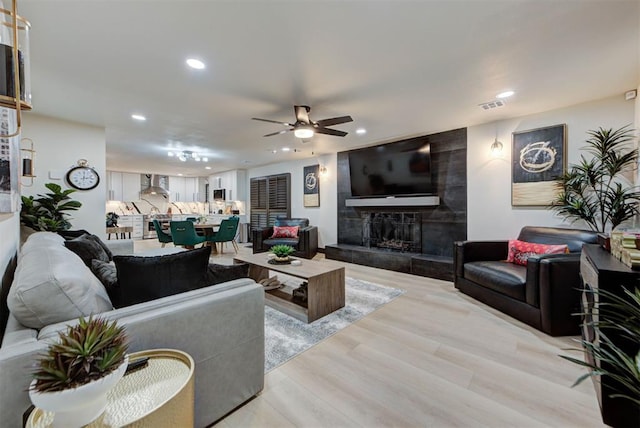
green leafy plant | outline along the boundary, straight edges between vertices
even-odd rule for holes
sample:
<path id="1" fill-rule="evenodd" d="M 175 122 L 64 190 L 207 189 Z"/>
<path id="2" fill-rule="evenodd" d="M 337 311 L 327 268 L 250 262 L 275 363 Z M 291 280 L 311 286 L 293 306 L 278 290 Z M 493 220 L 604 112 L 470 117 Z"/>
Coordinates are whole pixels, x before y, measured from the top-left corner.
<path id="1" fill-rule="evenodd" d="M 611 229 L 639 213 L 640 194 L 635 186 L 623 186 L 620 180 L 624 173 L 635 168 L 638 157 L 638 149 L 630 149 L 634 139 L 633 131 L 627 126 L 616 130 L 599 128 L 588 132 L 589 137 L 585 149 L 593 157 L 588 160 L 582 155 L 579 163 L 571 166 L 570 170 L 560 178 L 561 191 L 549 208 L 571 222 L 582 220 L 594 231 L 605 232 L 610 225 Z"/>
<path id="2" fill-rule="evenodd" d="M 270 248 L 270 251 L 274 254 L 279 258 L 285 258 L 295 252 L 294 248 L 288 245 L 275 245 Z"/>
<path id="3" fill-rule="evenodd" d="M 67 230 L 71 228 L 71 224 L 68 219 L 69 214 L 66 211 L 74 211 L 79 209 L 83 205 L 78 201 L 73 200 L 68 196 L 76 190 L 70 189 L 62 190 L 60 185 L 53 183 L 46 183 L 44 186 L 52 192 L 43 195 L 39 194 L 37 198 L 30 196 L 22 196 L 22 206 L 20 216 L 22 224 L 35 230 L 40 231 L 50 231 L 54 232 Z"/>
<path id="4" fill-rule="evenodd" d="M 593 328 L 600 339 L 596 342 L 581 340 L 582 347 L 602 364 L 597 365 L 578 359 L 566 356 L 561 357 L 577 364 L 587 367 L 590 371 L 577 379 L 574 386 L 592 376 L 608 376 L 619 386 L 617 393 L 611 395 L 612 398 L 618 397 L 630 400 L 640 406 L 640 348 L 634 356 L 623 350 L 610 339 L 609 333 L 613 333 L 632 344 L 640 344 L 640 287 L 633 291 L 623 288 L 624 294 L 618 295 L 605 290 L 589 290 L 584 292 L 592 293 L 599 298 L 599 303 L 591 317 L 592 321 L 585 321 L 587 327 Z"/>
<path id="5" fill-rule="evenodd" d="M 128 349 L 127 337 L 123 328 L 114 321 L 110 323 L 104 319 L 91 317 L 87 320 L 82 316 L 76 326 L 68 326 L 67 331 L 59 333 L 59 341 L 51 344 L 39 360 L 37 368 L 33 375 L 36 380 L 33 388 L 38 392 L 54 392 L 74 388 L 106 376 L 122 364 Z"/>

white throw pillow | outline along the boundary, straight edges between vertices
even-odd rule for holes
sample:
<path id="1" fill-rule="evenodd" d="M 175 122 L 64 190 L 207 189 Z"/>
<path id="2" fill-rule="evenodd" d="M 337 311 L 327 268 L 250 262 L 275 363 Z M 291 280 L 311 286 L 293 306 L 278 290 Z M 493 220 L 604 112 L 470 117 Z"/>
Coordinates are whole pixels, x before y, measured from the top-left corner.
<path id="1" fill-rule="evenodd" d="M 39 329 L 47 325 L 112 310 L 113 307 L 104 287 L 77 255 L 62 246 L 50 246 L 44 245 L 39 248 L 34 246 L 21 253 L 14 279 L 8 296 L 7 303 L 12 315 L 24 326 Z"/>

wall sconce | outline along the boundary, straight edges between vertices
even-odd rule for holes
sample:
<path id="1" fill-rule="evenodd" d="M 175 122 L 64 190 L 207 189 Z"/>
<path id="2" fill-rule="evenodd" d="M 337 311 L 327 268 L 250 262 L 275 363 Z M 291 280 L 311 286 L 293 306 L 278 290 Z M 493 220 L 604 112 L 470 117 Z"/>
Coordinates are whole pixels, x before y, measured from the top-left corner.
<path id="1" fill-rule="evenodd" d="M 503 148 L 503 144 L 499 141 L 498 142 L 497 137 L 493 143 L 492 143 L 490 148 L 491 152 L 494 157 L 498 157 L 502 155 Z"/>
<path id="2" fill-rule="evenodd" d="M 35 154 L 36 152 L 34 148 L 33 141 L 28 138 L 22 138 L 21 141 L 21 145 L 20 150 L 22 161 L 22 175 L 21 173 L 22 178 L 30 179 L 29 185 L 22 181 L 21 180 L 21 184 L 26 187 L 30 187 L 33 185 L 35 176 L 34 174 L 35 170 Z M 27 144 L 26 148 L 21 147 L 23 142 Z"/>
<path id="3" fill-rule="evenodd" d="M 5 59 L 4 66 L 0 75 L 0 107 L 16 110 L 16 127 L 13 133 L 6 129 L 7 134 L 3 134 L 3 138 L 10 138 L 19 135 L 21 131 L 21 110 L 31 110 L 30 58 L 29 49 L 29 32 L 31 25 L 27 20 L 17 14 L 17 0 L 11 0 L 11 9 L 0 8 L 0 56 Z"/>
<path id="4" fill-rule="evenodd" d="M 326 166 L 320 166 L 319 169 L 319 174 L 320 176 L 324 176 L 328 175 L 328 171 Z"/>

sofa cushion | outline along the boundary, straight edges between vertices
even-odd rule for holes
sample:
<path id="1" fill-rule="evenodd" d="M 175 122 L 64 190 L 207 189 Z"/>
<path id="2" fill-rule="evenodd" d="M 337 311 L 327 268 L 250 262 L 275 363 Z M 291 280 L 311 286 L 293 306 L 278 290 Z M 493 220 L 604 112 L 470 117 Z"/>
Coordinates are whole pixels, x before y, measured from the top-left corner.
<path id="1" fill-rule="evenodd" d="M 277 218 L 274 222 L 274 226 L 297 226 L 300 228 L 304 228 L 309 226 L 309 218 Z"/>
<path id="2" fill-rule="evenodd" d="M 94 275 L 98 278 L 105 288 L 110 297 L 114 291 L 115 287 L 117 287 L 117 271 L 114 262 L 105 262 L 101 260 L 93 259 L 91 262 L 91 270 Z"/>
<path id="3" fill-rule="evenodd" d="M 548 244 L 567 244 L 570 252 L 580 252 L 584 243 L 597 243 L 597 232 L 586 230 L 546 227 L 526 226 L 521 229 L 518 240 L 535 243 Z"/>
<path id="4" fill-rule="evenodd" d="M 24 326 L 39 329 L 46 325 L 100 313 L 113 309 L 111 302 L 103 286 L 79 257 L 60 245 L 56 247 L 33 248 L 21 254 L 7 301 L 12 315 Z"/>
<path id="5" fill-rule="evenodd" d="M 493 290 L 519 300 L 525 301 L 526 267 L 503 261 L 479 261 L 464 263 L 464 278 L 476 283 L 482 286 Z"/>
<path id="6" fill-rule="evenodd" d="M 277 245 L 288 245 L 293 247 L 297 247 L 299 240 L 298 238 L 271 238 L 269 239 L 265 239 L 263 242 L 264 245 L 271 247 Z"/>
<path id="7" fill-rule="evenodd" d="M 114 262 L 117 270 L 118 284 L 112 298 L 114 304 L 117 308 L 131 305 L 195 289 L 202 286 L 207 269 L 211 251 L 209 247 L 205 247 L 178 253 L 153 257 L 125 256 L 114 256 Z"/>
<path id="8" fill-rule="evenodd" d="M 551 254 L 559 254 L 568 253 L 569 249 L 566 244 L 558 245 L 552 245 L 536 243 L 532 243 L 518 240 L 508 240 L 508 251 L 507 262 L 515 263 L 526 267 L 528 258 L 536 255 Z"/>
<path id="9" fill-rule="evenodd" d="M 70 240 L 81 236 L 86 234 L 91 236 L 95 241 L 99 243 L 107 254 L 109 259 L 108 261 L 112 261 L 113 257 L 112 251 L 108 245 L 97 236 L 92 234 L 85 230 L 73 230 L 61 231 L 57 233 L 62 236 L 66 240 Z"/>
<path id="10" fill-rule="evenodd" d="M 30 251 L 35 248 L 38 249 L 45 247 L 61 247 L 64 242 L 64 238 L 56 233 L 50 232 L 36 232 L 31 234 L 21 248 L 21 253 L 25 253 Z"/>
<path id="11" fill-rule="evenodd" d="M 107 262 L 110 261 L 109 256 L 101 244 L 99 238 L 89 234 L 85 234 L 76 238 L 64 241 L 64 246 L 80 257 L 87 267 L 91 268 L 91 260 L 95 259 Z"/>
<path id="12" fill-rule="evenodd" d="M 223 265 L 212 263 L 210 263 L 208 267 L 203 286 L 212 285 L 241 278 L 245 278 L 248 277 L 249 271 L 249 263 L 242 263 L 230 265 Z"/>

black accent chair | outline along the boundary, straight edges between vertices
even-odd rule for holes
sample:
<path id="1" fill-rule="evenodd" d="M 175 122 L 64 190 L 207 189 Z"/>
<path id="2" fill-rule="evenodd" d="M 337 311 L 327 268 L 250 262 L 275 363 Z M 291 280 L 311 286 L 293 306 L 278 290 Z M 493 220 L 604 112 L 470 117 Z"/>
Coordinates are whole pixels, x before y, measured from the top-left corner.
<path id="1" fill-rule="evenodd" d="M 268 251 L 272 246 L 281 244 L 293 246 L 296 249 L 295 256 L 311 259 L 317 254 L 318 248 L 318 231 L 316 226 L 309 226 L 309 219 L 305 218 L 287 218 L 279 217 L 274 221 L 274 226 L 299 226 L 298 238 L 270 238 L 273 234 L 273 227 L 252 231 L 253 254 Z"/>
<path id="2" fill-rule="evenodd" d="M 580 255 L 583 243 L 597 243 L 597 233 L 592 231 L 560 228 L 527 226 L 522 228 L 517 239 L 523 241 L 542 244 L 567 244 L 570 252 L 566 254 L 552 254 L 529 257 L 526 267 L 506 262 L 508 251 L 508 241 L 460 241 L 454 243 L 454 286 L 462 292 L 552 336 L 577 335 L 580 331 L 580 316 L 573 315 L 580 311 L 580 289 L 582 285 L 580 277 Z"/>

